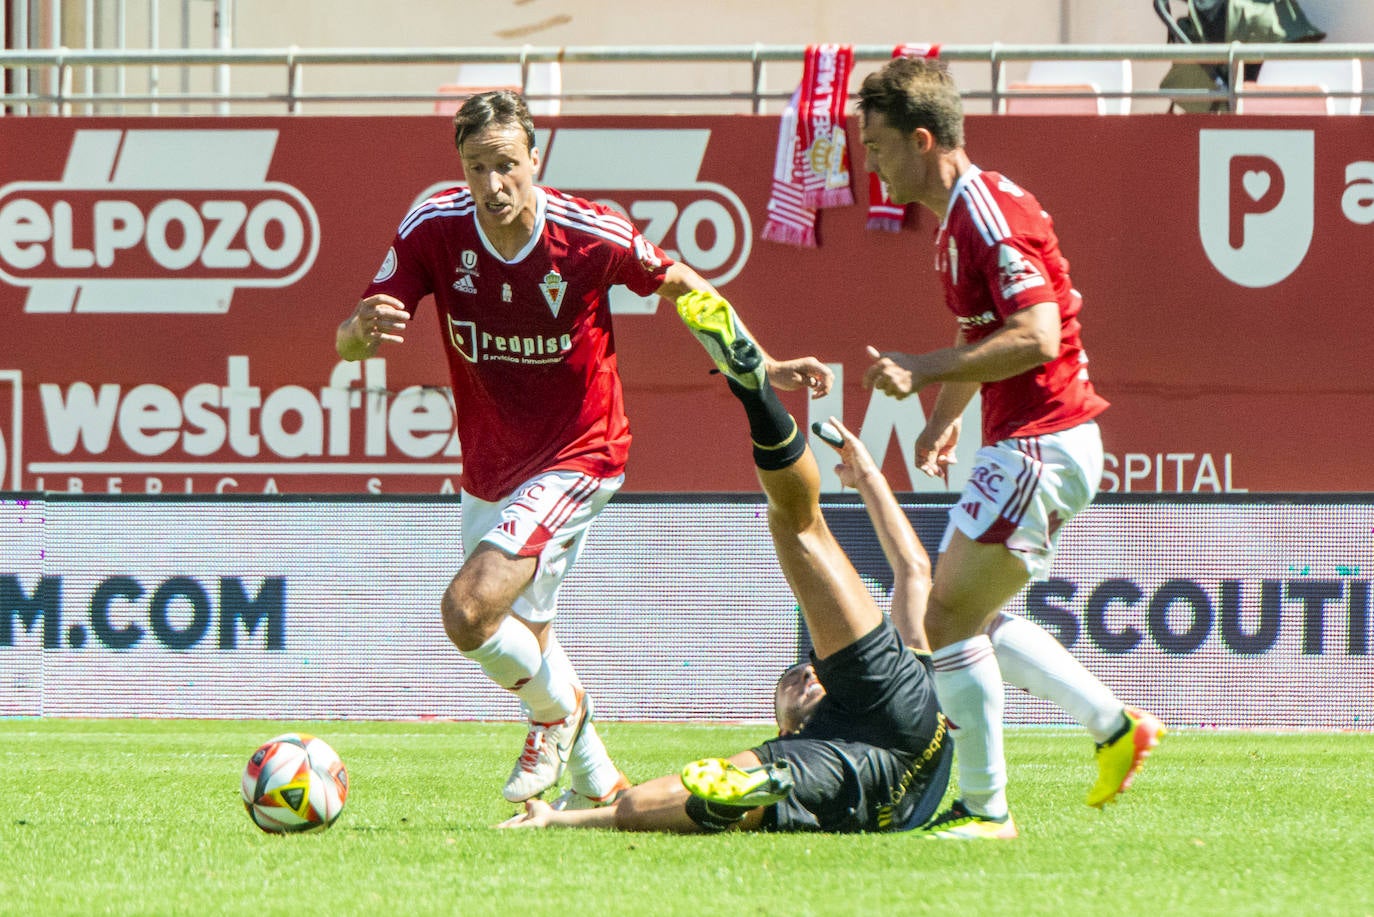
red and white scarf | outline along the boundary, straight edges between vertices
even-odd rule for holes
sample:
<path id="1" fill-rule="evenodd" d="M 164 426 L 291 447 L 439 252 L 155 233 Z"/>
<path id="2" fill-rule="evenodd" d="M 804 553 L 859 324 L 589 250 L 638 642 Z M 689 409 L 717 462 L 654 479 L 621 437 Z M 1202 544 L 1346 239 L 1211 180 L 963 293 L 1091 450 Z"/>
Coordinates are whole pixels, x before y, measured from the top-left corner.
<path id="1" fill-rule="evenodd" d="M 894 204 L 887 195 L 887 189 L 875 173 L 869 173 L 869 204 L 866 228 L 894 232 L 901 231 L 907 212 L 907 205 Z M 915 57 L 938 58 L 940 44 L 923 44 L 906 43 L 895 46 L 892 57 Z"/>
<path id="2" fill-rule="evenodd" d="M 781 120 L 768 217 L 761 234 L 763 239 L 811 247 L 817 245 L 816 226 L 818 208 L 852 204 L 845 118 L 849 78 L 853 68 L 853 47 L 848 45 L 825 44 L 806 47 L 802 82 L 791 98 Z"/>

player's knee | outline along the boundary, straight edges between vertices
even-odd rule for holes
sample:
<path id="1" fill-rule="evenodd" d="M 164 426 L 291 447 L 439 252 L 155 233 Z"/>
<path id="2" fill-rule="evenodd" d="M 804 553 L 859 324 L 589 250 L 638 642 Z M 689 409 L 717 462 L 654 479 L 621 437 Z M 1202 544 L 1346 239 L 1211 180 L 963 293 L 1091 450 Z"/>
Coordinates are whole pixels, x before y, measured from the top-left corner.
<path id="1" fill-rule="evenodd" d="M 495 633 L 508 609 L 493 609 L 469 595 L 463 593 L 451 585 L 445 592 L 441 600 L 441 615 L 444 628 L 448 637 L 460 651 L 469 651 L 481 646 Z"/>
<path id="2" fill-rule="evenodd" d="M 805 503 L 781 504 L 775 502 L 768 506 L 768 519 L 770 530 L 775 538 L 794 539 L 803 538 L 825 524 L 817 506 Z"/>

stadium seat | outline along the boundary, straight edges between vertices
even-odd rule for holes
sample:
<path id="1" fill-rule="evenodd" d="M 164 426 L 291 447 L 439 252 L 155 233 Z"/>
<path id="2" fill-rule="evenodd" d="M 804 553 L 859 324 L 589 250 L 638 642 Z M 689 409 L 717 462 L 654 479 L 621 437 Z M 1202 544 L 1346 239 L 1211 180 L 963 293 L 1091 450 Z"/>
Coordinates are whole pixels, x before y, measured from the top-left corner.
<path id="1" fill-rule="evenodd" d="M 1006 96 L 1002 110 L 1007 114 L 1106 114 L 1105 100 L 1099 95 L 1100 87 L 1094 83 L 1070 84 L 1042 84 L 1023 82 L 1014 82 L 1008 85 L 1009 92 L 1059 93 L 1063 96 Z"/>
<path id="2" fill-rule="evenodd" d="M 1265 84 L 1255 81 L 1245 81 L 1236 96 L 1236 114 L 1335 114 L 1334 99 L 1324 94 L 1327 90 L 1321 85 L 1287 85 Z M 1253 93 L 1269 93 L 1273 92 L 1290 93 L 1284 96 L 1258 95 Z"/>
<path id="3" fill-rule="evenodd" d="M 1260 90 L 1270 92 L 1289 89 L 1311 93 L 1330 93 L 1359 92 L 1363 86 L 1361 59 L 1334 59 L 1326 60 L 1304 59 L 1264 61 L 1254 84 L 1246 83 L 1238 95 L 1238 113 L 1293 113 L 1360 114 L 1363 100 L 1355 96 L 1292 96 L 1285 98 L 1245 98 L 1245 91 Z"/>
<path id="4" fill-rule="evenodd" d="M 1131 101 L 1128 95 L 1111 95 L 1117 93 L 1129 93 L 1132 88 L 1131 64 L 1130 60 L 1063 60 L 1059 61 L 1032 61 L 1025 80 L 1010 83 L 1007 90 L 1066 93 L 1080 93 L 1090 90 L 1095 93 L 1107 93 L 1096 98 L 1082 97 L 1054 98 L 1004 97 L 1003 112 L 1011 114 L 1048 113 L 1129 114 Z"/>
<path id="5" fill-rule="evenodd" d="M 455 82 L 438 86 L 438 91 L 445 96 L 435 102 L 435 113 L 451 116 L 469 96 L 482 92 L 497 89 L 521 90 L 521 67 L 519 63 L 461 64 Z M 558 95 L 562 90 L 560 65 L 556 62 L 529 63 L 529 82 L 526 90 L 529 95 Z M 561 107 L 559 98 L 529 100 L 530 112 L 535 115 L 558 115 Z"/>

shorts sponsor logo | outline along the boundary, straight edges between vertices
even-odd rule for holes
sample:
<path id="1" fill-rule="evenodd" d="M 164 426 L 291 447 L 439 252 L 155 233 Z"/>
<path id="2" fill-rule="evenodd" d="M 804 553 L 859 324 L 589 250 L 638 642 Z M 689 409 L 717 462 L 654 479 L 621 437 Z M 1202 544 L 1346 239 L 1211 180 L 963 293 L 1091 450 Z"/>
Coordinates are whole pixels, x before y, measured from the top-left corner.
<path id="1" fill-rule="evenodd" d="M 75 132 L 61 181 L 15 181 L 0 188 L 0 279 L 28 290 L 26 313 L 225 313 L 239 287 L 288 287 L 300 279 L 314 263 L 320 244 L 319 220 L 311 203 L 296 187 L 266 178 L 278 137 L 275 130 L 82 130 Z"/>

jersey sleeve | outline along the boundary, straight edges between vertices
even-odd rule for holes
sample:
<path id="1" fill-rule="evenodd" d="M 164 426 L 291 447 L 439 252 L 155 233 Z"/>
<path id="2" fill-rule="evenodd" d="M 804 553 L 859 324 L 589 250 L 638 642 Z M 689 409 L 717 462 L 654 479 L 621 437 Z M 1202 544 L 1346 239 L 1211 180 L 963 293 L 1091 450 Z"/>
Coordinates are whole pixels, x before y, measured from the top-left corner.
<path id="1" fill-rule="evenodd" d="M 998 314 L 1004 317 L 1020 310 L 1043 302 L 1056 300 L 1056 293 L 1043 257 L 1043 246 L 1033 237 L 1023 234 L 1016 234 L 999 239 L 983 251 L 980 266 Z"/>
<path id="2" fill-rule="evenodd" d="M 377 272 L 363 294 L 364 298 L 377 294 L 390 295 L 403 303 L 412 314 L 421 299 L 433 291 L 432 277 L 423 257 L 423 233 L 418 229 L 407 234 L 398 231 Z"/>
<path id="3" fill-rule="evenodd" d="M 629 249 L 623 249 L 621 255 L 613 260 L 609 283 L 623 285 L 642 296 L 653 294 L 664 282 L 668 268 L 674 263 L 658 246 L 651 242 L 632 226 L 633 233 Z"/>

